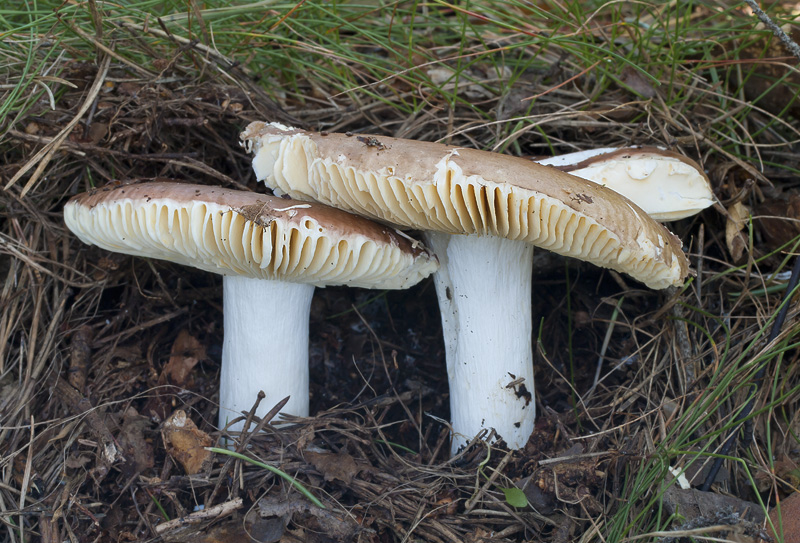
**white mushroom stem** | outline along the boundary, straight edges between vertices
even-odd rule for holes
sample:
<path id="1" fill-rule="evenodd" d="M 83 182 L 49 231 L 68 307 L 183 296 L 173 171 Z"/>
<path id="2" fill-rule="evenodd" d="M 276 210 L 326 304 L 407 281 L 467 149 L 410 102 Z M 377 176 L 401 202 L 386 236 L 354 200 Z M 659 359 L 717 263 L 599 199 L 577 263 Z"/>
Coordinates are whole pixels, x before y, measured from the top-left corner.
<path id="1" fill-rule="evenodd" d="M 452 449 L 454 453 L 483 429 L 494 429 L 512 450 L 522 448 L 533 431 L 535 414 L 532 340 L 531 291 L 533 246 L 526 243 L 488 236 L 466 236 L 427 232 L 427 242 L 439 258 L 440 268 L 434 277 L 443 325 L 450 392 L 451 423 L 453 428 Z"/>
<path id="2" fill-rule="evenodd" d="M 224 332 L 220 393 L 219 427 L 224 427 L 230 420 L 251 409 L 261 389 L 266 395 L 255 414 L 263 416 L 285 397 L 291 396 L 281 412 L 299 416 L 307 416 L 309 412 L 309 389 L 308 348 L 310 305 L 314 289 L 313 285 L 226 275 L 223 280 Z M 234 431 L 240 430 L 244 423 L 239 423 L 228 428 Z"/>

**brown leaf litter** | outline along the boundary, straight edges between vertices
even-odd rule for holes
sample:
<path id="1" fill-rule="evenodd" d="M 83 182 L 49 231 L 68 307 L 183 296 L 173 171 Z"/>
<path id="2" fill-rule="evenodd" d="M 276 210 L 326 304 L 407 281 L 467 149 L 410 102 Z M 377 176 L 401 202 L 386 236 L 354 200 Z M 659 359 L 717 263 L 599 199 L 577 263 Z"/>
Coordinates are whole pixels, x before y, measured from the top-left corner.
<path id="1" fill-rule="evenodd" d="M 204 470 L 209 466 L 212 456 L 211 452 L 206 449 L 212 446 L 214 441 L 208 434 L 198 429 L 194 423 L 183 410 L 178 410 L 164 422 L 161 431 L 167 453 L 180 464 L 188 475 L 194 475 Z"/>

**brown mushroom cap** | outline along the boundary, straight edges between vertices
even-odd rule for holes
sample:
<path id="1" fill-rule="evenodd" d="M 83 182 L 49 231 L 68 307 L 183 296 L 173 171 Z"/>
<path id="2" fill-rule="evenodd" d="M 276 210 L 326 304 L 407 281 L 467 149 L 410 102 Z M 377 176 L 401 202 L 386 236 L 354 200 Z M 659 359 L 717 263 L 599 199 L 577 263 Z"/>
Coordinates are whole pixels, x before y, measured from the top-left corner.
<path id="1" fill-rule="evenodd" d="M 312 204 L 261 194 L 206 186 L 164 182 L 151 182 L 137 185 L 123 185 L 95 190 L 75 196 L 65 205 L 64 215 L 67 225 L 82 241 L 116 252 L 162 259 L 225 275 L 240 275 L 254 278 L 275 279 L 321 286 L 342 284 L 368 288 L 408 288 L 437 269 L 438 263 L 433 256 L 390 228 L 321 204 Z"/>
<path id="2" fill-rule="evenodd" d="M 447 145 L 377 136 L 312 133 L 275 124 L 256 123 L 250 124 L 242 135 L 243 142 L 255 152 L 254 165 L 257 176 L 276 191 L 303 200 L 314 200 L 395 225 L 454 234 L 490 235 L 518 240 L 628 274 L 655 289 L 680 284 L 688 272 L 687 260 L 681 249 L 681 241 L 629 200 L 602 186 L 520 158 Z"/>

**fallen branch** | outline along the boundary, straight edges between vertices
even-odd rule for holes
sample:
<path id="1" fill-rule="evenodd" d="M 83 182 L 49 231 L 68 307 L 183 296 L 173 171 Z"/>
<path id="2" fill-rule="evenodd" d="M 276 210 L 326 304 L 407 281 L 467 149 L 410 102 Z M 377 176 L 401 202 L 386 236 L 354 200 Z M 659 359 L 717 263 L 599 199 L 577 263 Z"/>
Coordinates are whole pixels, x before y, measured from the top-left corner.
<path id="1" fill-rule="evenodd" d="M 160 535 L 165 533 L 185 526 L 199 523 L 206 520 L 214 519 L 231 514 L 234 511 L 242 507 L 243 503 L 242 498 L 234 498 L 236 499 L 192 513 L 189 515 L 175 519 L 159 524 L 155 527 L 156 534 Z"/>

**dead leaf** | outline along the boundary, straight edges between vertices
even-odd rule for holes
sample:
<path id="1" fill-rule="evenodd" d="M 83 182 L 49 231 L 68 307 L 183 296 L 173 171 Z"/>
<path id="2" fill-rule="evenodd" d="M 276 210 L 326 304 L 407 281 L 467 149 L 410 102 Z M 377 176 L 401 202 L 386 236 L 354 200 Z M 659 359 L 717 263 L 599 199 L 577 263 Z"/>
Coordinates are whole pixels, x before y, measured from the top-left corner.
<path id="1" fill-rule="evenodd" d="M 154 68 L 159 71 L 162 72 L 170 67 L 171 62 L 167 59 L 161 58 L 155 58 L 152 62 Z"/>
<path id="2" fill-rule="evenodd" d="M 490 532 L 479 526 L 471 532 L 466 534 L 465 543 L 484 543 L 493 539 L 493 534 Z"/>
<path id="3" fill-rule="evenodd" d="M 123 81 L 119 86 L 119 90 L 120 94 L 127 95 L 136 95 L 140 92 L 142 88 L 141 84 L 128 81 Z"/>
<path id="4" fill-rule="evenodd" d="M 66 458 L 64 463 L 65 467 L 73 469 L 78 468 L 82 468 L 91 462 L 92 458 L 86 455 L 77 455 L 73 453 Z"/>
<path id="5" fill-rule="evenodd" d="M 700 518 L 712 518 L 717 512 L 729 510 L 735 513 L 741 514 L 741 520 L 761 524 L 765 517 L 761 507 L 757 504 L 734 497 L 692 489 L 684 490 L 671 486 L 664 493 L 662 502 L 668 515 L 673 515 L 677 513 L 687 522 Z"/>
<path id="6" fill-rule="evenodd" d="M 547 493 L 543 492 L 541 488 L 533 481 L 531 475 L 516 483 L 516 486 L 522 489 L 531 507 L 540 514 L 545 515 L 552 514 L 555 510 L 556 503 L 555 498 L 555 494 Z"/>
<path id="7" fill-rule="evenodd" d="M 276 518 L 280 519 L 291 520 L 298 530 L 308 529 L 308 533 L 298 541 L 350 542 L 355 540 L 358 533 L 363 531 L 372 532 L 355 522 L 349 515 L 333 510 L 319 508 L 303 498 L 293 498 L 267 496 L 259 500 L 257 505 L 260 516 L 264 519 Z M 324 539 L 318 539 L 321 535 Z"/>
<path id="8" fill-rule="evenodd" d="M 327 453 L 320 453 L 306 450 L 304 456 L 323 476 L 326 481 L 338 480 L 346 484 L 350 484 L 353 478 L 361 469 L 356 463 L 354 458 L 349 454 L 345 452 L 340 452 L 339 454 Z"/>
<path id="9" fill-rule="evenodd" d="M 186 414 L 183 410 L 178 410 L 167 419 L 162 428 L 162 437 L 168 453 L 183 466 L 186 473 L 192 475 L 202 471 L 212 456 L 211 452 L 204 449 L 213 445 L 213 441 L 209 435 L 197 428 L 195 424 Z"/>
<path id="10" fill-rule="evenodd" d="M 449 517 L 456 514 L 461 501 L 458 498 L 458 494 L 454 489 L 450 488 L 436 494 L 433 504 L 434 508 L 430 516 L 433 518 L 444 516 Z"/>
<path id="11" fill-rule="evenodd" d="M 272 518 L 268 519 L 258 519 L 253 522 L 249 529 L 248 533 L 250 537 L 262 543 L 273 543 L 279 541 L 284 535 L 286 528 L 286 523 L 283 519 L 277 518 Z"/>
<path id="12" fill-rule="evenodd" d="M 101 142 L 105 138 L 108 131 L 108 125 L 105 123 L 98 122 L 94 122 L 90 125 L 87 136 L 88 142 L 95 145 Z"/>
<path id="13" fill-rule="evenodd" d="M 19 454 L 14 457 L 12 471 L 15 482 L 18 488 L 22 487 L 24 480 L 24 474 L 26 470 L 26 466 L 27 458 L 25 454 Z"/>
<path id="14" fill-rule="evenodd" d="M 758 471 L 754 475 L 755 488 L 760 492 L 768 492 L 774 487 L 776 479 L 783 482 L 786 486 L 787 490 L 795 488 L 800 484 L 800 470 L 796 462 L 790 457 L 784 453 L 780 453 L 775 457 L 772 471 Z"/>
<path id="15" fill-rule="evenodd" d="M 772 509 L 769 515 L 770 519 L 775 527 L 776 531 L 780 533 L 780 536 L 769 530 L 775 537 L 775 541 L 782 541 L 785 543 L 800 543 L 800 493 L 795 492 L 780 502 L 780 514 L 777 506 Z"/>
<path id="16" fill-rule="evenodd" d="M 736 202 L 728 208 L 728 212 L 729 216 L 726 225 L 726 243 L 729 251 L 734 262 L 740 261 L 745 250 L 748 245 L 746 236 L 742 231 L 746 226 L 750 216 L 750 212 L 749 208 L 740 202 Z"/>
<path id="17" fill-rule="evenodd" d="M 315 432 L 313 427 L 309 425 L 308 427 L 301 430 L 299 438 L 297 439 L 296 446 L 299 450 L 304 450 L 313 440 L 315 436 Z"/>
<path id="18" fill-rule="evenodd" d="M 149 419 L 141 415 L 133 407 L 129 407 L 123 414 L 122 426 L 117 439 L 126 461 L 121 466 L 123 472 L 129 477 L 153 467 L 154 463 L 153 445 L 146 440 L 144 432 L 152 423 Z"/>
<path id="19" fill-rule="evenodd" d="M 637 95 L 647 99 L 653 98 L 657 95 L 657 91 L 649 81 L 637 70 L 628 66 L 622 70 L 620 80 L 626 87 Z"/>
<path id="20" fill-rule="evenodd" d="M 70 342 L 70 364 L 68 376 L 68 381 L 79 393 L 84 393 L 85 389 L 86 379 L 91 360 L 91 356 L 92 352 L 91 345 L 93 334 L 91 327 L 85 325 L 77 328 L 72 335 Z"/>
<path id="21" fill-rule="evenodd" d="M 755 207 L 754 221 L 761 227 L 761 231 L 767 250 L 774 250 L 784 246 L 800 235 L 800 195 L 790 194 L 783 198 L 770 199 Z"/>
<path id="22" fill-rule="evenodd" d="M 119 263 L 113 258 L 106 256 L 102 256 L 97 262 L 97 267 L 105 271 L 114 271 L 119 269 Z"/>
<path id="23" fill-rule="evenodd" d="M 186 329 L 180 331 L 172 346 L 170 358 L 163 370 L 162 377 L 163 382 L 168 382 L 177 386 L 185 386 L 190 377 L 191 371 L 199 361 L 206 358 L 206 353 L 205 349 L 196 338 L 191 335 Z"/>
<path id="24" fill-rule="evenodd" d="M 303 528 L 299 528 L 291 530 L 287 530 L 286 535 L 280 539 L 278 543 L 294 543 L 299 541 L 308 542 L 308 535 Z"/>

